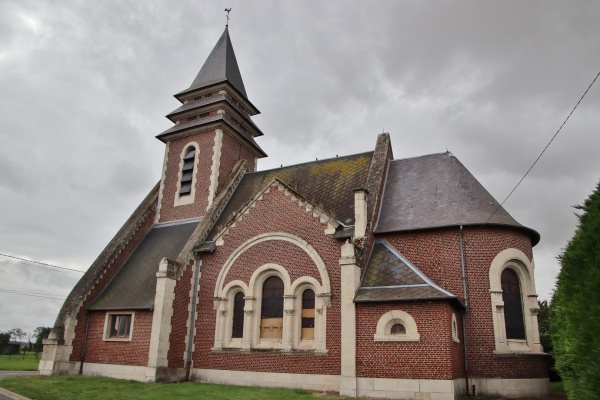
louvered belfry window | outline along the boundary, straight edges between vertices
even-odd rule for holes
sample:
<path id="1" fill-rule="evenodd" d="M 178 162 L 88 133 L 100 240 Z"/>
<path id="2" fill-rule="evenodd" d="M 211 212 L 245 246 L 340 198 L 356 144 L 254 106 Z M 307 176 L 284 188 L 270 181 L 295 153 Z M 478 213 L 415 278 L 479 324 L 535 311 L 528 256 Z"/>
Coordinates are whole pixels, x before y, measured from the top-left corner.
<path id="1" fill-rule="evenodd" d="M 517 274 L 511 269 L 505 269 L 501 275 L 502 296 L 504 304 L 504 312 L 506 332 L 507 339 L 513 339 L 522 340 L 526 339 L 524 323 L 521 290 L 519 280 Z"/>
<path id="2" fill-rule="evenodd" d="M 302 294 L 302 303 L 301 326 L 301 339 L 306 340 L 310 340 L 314 339 L 315 313 L 315 294 L 313 290 L 307 288 Z"/>
<path id="3" fill-rule="evenodd" d="M 192 183 L 194 172 L 195 153 L 196 151 L 194 147 L 190 146 L 186 151 L 183 158 L 183 164 L 181 178 L 181 184 L 179 192 L 180 196 L 188 195 L 191 193 Z"/>
<path id="4" fill-rule="evenodd" d="M 283 282 L 279 277 L 271 276 L 263 284 L 261 308 L 261 316 L 260 337 L 267 339 L 282 339 L 283 317 L 283 304 L 284 286 Z"/>
<path id="5" fill-rule="evenodd" d="M 245 303 L 244 296 L 243 292 L 239 292 L 234 296 L 233 315 L 232 338 L 243 338 L 244 311 L 244 307 Z"/>

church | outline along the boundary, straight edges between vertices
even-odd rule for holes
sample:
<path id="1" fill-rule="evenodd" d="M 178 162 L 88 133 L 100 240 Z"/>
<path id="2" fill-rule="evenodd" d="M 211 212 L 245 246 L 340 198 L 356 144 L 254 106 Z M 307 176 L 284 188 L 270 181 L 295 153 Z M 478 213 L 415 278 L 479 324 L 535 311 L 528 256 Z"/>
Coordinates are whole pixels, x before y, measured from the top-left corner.
<path id="1" fill-rule="evenodd" d="M 258 143 L 263 132 L 250 118 L 260 112 L 248 98 L 227 27 L 189 88 L 174 95 L 182 105 L 167 115 L 174 125 L 156 137 L 166 145 L 160 179 L 75 286 L 59 312 L 38 369 L 41 375 L 76 374 L 97 375 L 148 382 L 198 381 L 208 383 L 295 388 L 338 393 L 342 396 L 442 400 L 468 394 L 500 395 L 505 397 L 542 396 L 549 392 L 547 356 L 540 344 L 532 247 L 540 241 L 538 232 L 515 221 L 451 152 L 394 160 L 390 135 L 383 132 L 366 152 L 258 172 L 257 160 L 267 156 Z"/>

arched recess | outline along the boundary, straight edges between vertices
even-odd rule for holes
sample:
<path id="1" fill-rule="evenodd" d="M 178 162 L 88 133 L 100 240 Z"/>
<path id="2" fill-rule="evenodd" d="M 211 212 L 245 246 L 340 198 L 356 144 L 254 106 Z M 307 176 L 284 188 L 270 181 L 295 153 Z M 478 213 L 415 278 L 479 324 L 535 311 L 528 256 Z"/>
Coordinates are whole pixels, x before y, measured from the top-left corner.
<path id="1" fill-rule="evenodd" d="M 318 270 L 320 275 L 321 285 L 325 293 L 330 293 L 330 283 L 328 273 L 325 264 L 320 256 L 314 248 L 305 240 L 295 235 L 284 232 L 271 232 L 261 234 L 249 239 L 233 251 L 228 258 L 221 269 L 217 278 L 214 291 L 214 297 L 218 298 L 220 294 L 228 272 L 231 267 L 240 256 L 246 251 L 257 244 L 267 241 L 283 241 L 291 243 L 297 246 L 305 252 L 311 259 Z"/>
<path id="2" fill-rule="evenodd" d="M 377 323 L 376 332 L 374 336 L 374 341 L 419 341 L 420 339 L 416 323 L 411 315 L 404 311 L 400 310 L 392 310 L 382 315 Z M 403 329 L 400 328 L 401 334 L 392 334 L 392 328 L 396 325 L 401 325 Z"/>
<path id="3" fill-rule="evenodd" d="M 521 250 L 514 248 L 509 248 L 498 253 L 490 265 L 489 273 L 490 291 L 495 342 L 495 353 L 519 353 L 540 352 L 544 351 L 540 343 L 537 316 L 539 308 L 537 301 L 534 278 L 534 263 Z M 503 294 L 501 279 L 502 273 L 506 268 L 512 270 L 518 278 L 521 291 L 521 302 L 523 309 L 523 320 L 525 327 L 525 339 L 508 339 L 506 333 Z"/>

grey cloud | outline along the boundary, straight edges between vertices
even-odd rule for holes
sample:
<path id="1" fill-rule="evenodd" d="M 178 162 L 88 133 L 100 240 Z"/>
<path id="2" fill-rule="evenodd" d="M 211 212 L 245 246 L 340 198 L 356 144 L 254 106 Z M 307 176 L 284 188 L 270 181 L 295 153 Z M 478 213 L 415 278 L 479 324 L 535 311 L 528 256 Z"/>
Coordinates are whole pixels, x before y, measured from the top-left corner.
<path id="1" fill-rule="evenodd" d="M 164 146 L 153 137 L 172 125 L 164 116 L 179 105 L 171 95 L 189 86 L 222 31 L 225 19 L 221 9 L 232 6 L 230 32 L 250 100 L 264 113 L 254 119 L 266 135 L 257 140 L 271 157 L 259 162 L 260 169 L 372 150 L 378 132 L 390 131 L 396 158 L 446 151 L 446 145 L 499 201 L 505 197 L 537 156 L 591 80 L 600 64 L 600 7 L 597 2 L 482 2 L 413 3 L 382 1 L 371 7 L 360 1 L 283 3 L 269 1 L 221 3 L 173 2 L 48 2 L 7 0 L 0 4 L 0 85 L 5 100 L 0 103 L 0 251 L 82 269 L 87 268 L 160 176 Z M 537 166 L 505 206 L 522 223 L 540 231 L 543 241 L 535 248 L 538 290 L 546 299 L 559 269 L 555 257 L 573 232 L 576 221 L 569 206 L 582 202 L 597 182 L 600 163 L 596 155 L 600 140 L 597 134 L 600 91 L 596 85 Z M 10 272 L 11 285 L 67 291 L 76 281 L 53 272 L 20 269 Z M 61 303 L 0 293 L 0 304 L 15 304 L 14 310 L 35 319 L 43 313 L 54 317 Z"/>

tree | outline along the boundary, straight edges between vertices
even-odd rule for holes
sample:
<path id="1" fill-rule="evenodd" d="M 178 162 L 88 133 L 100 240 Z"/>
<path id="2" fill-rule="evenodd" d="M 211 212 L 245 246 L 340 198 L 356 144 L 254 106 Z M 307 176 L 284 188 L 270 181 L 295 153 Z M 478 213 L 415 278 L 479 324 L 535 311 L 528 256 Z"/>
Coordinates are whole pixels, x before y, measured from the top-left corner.
<path id="1" fill-rule="evenodd" d="M 582 215 L 577 215 L 579 222 L 576 232 L 560 257 L 561 267 L 551 305 L 551 334 L 556 362 L 556 367 L 562 378 L 570 400 L 590 399 L 596 398 L 600 387 L 600 305 L 600 181 L 595 190 L 584 203 L 576 208 L 583 211 Z"/>
<path id="2" fill-rule="evenodd" d="M 551 337 L 550 314 L 550 310 L 551 306 L 546 299 L 543 301 L 538 301 L 539 308 L 538 315 L 538 324 L 540 336 L 540 341 L 544 349 L 544 351 L 550 355 L 549 360 L 549 376 L 551 382 L 560 381 L 561 379 L 555 368 L 555 362 L 553 349 L 553 345 Z"/>
<path id="3" fill-rule="evenodd" d="M 11 339 L 14 341 L 19 341 L 24 337 L 26 336 L 26 332 L 24 331 L 20 328 L 14 328 L 10 330 L 7 332 L 11 335 Z"/>
<path id="4" fill-rule="evenodd" d="M 48 327 L 37 327 L 34 331 L 33 335 L 36 339 L 36 340 L 33 346 L 33 350 L 35 353 L 36 358 L 37 358 L 39 353 L 43 350 L 43 340 L 47 338 L 48 337 L 50 333 L 52 328 Z"/>
<path id="5" fill-rule="evenodd" d="M 11 336 L 9 332 L 0 332 L 0 354 L 5 354 L 8 350 L 9 345 Z"/>

